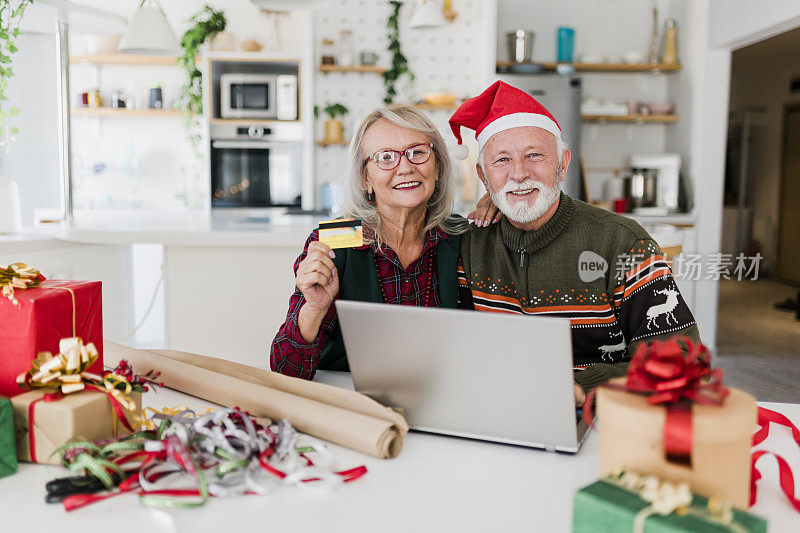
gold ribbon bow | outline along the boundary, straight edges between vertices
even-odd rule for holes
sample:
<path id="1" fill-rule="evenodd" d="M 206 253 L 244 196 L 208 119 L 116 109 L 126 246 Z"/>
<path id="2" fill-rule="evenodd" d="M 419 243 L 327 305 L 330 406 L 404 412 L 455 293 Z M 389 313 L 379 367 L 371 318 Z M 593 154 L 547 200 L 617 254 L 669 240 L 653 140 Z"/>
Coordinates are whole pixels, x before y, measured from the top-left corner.
<path id="1" fill-rule="evenodd" d="M 704 519 L 725 526 L 734 533 L 746 533 L 745 529 L 739 524 L 735 522 L 731 505 L 716 498 L 709 498 L 706 509 L 699 509 L 691 506 L 693 498 L 689 484 L 685 482 L 679 483 L 673 483 L 661 479 L 653 475 L 642 475 L 634 472 L 624 471 L 611 476 L 606 480 L 636 494 L 651 505 L 639 511 L 634 517 L 633 528 L 634 533 L 644 533 L 646 520 L 654 514 L 668 515 L 674 512 L 680 515 L 692 514 Z"/>
<path id="2" fill-rule="evenodd" d="M 16 380 L 21 387 L 32 388 L 60 388 L 63 395 L 83 390 L 88 382 L 94 381 L 98 382 L 102 381 L 100 377 L 85 371 L 98 359 L 99 354 L 93 343 L 85 345 L 80 337 L 70 337 L 59 340 L 59 353 L 54 356 L 51 352 L 39 352 L 30 369 L 27 373 L 20 375 Z"/>
<path id="3" fill-rule="evenodd" d="M 14 290 L 22 290 L 38 286 L 40 282 L 40 273 L 35 267 L 29 266 L 24 263 L 14 263 L 9 265 L 0 265 L 0 289 L 2 296 L 8 298 L 14 305 L 18 305 L 18 302 L 14 296 Z"/>
<path id="4" fill-rule="evenodd" d="M 129 396 L 133 389 L 132 385 L 126 378 L 115 373 L 110 373 L 102 377 L 86 370 L 99 358 L 99 354 L 93 342 L 85 345 L 80 337 L 61 338 L 59 345 L 59 353 L 54 355 L 50 352 L 40 352 L 33 362 L 29 371 L 17 377 L 17 383 L 21 388 L 34 389 L 46 388 L 59 390 L 65 395 L 81 391 L 90 386 L 113 397 L 129 413 L 127 418 L 138 426 L 145 422 L 138 410 L 136 404 Z M 117 418 L 114 417 L 114 434 L 117 435 Z"/>
<path id="5" fill-rule="evenodd" d="M 111 373 L 104 376 L 101 383 L 105 388 L 106 392 L 112 396 L 128 411 L 132 413 L 136 410 L 136 405 L 134 401 L 130 399 L 128 395 L 132 392 L 133 388 L 130 382 L 124 377 L 114 373 Z M 123 391 L 117 386 L 122 385 Z M 138 417 L 137 422 L 142 421 Z"/>

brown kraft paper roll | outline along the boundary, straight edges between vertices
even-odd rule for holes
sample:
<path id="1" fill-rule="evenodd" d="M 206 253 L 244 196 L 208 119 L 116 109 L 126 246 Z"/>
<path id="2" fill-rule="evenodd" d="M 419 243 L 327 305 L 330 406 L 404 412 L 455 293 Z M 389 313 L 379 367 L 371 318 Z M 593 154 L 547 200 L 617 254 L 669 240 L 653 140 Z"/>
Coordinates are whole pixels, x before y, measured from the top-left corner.
<path id="1" fill-rule="evenodd" d="M 399 454 L 409 426 L 400 414 L 359 393 L 327 385 L 290 377 L 232 362 L 185 352 L 162 350 L 138 350 L 107 341 L 103 344 L 106 365 L 114 366 L 122 359 L 126 359 L 140 372 L 154 370 L 162 372 L 160 378 L 166 387 L 227 407 L 239 407 L 257 417 L 268 417 L 274 420 L 287 418 L 298 431 L 380 458 L 393 458 Z"/>

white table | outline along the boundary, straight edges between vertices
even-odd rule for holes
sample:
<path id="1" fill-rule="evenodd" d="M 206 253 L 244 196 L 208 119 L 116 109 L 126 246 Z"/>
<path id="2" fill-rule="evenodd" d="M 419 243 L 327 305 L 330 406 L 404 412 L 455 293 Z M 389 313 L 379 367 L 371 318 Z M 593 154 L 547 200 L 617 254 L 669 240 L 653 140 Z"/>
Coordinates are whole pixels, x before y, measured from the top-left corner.
<path id="1" fill-rule="evenodd" d="M 56 531 L 60 533 L 93 531 L 134 532 L 216 532 L 373 531 L 534 531 L 565 532 L 571 529 L 573 495 L 578 489 L 597 479 L 597 437 L 591 433 L 577 455 L 558 454 L 505 445 L 411 432 L 398 459 L 379 460 L 335 445 L 330 448 L 342 468 L 366 464 L 368 474 L 329 495 L 315 495 L 288 486 L 270 497 L 250 496 L 229 499 L 213 498 L 200 509 L 162 511 L 143 507 L 133 495 L 122 495 L 67 514 L 60 505 L 44 505 L 44 484 L 50 478 L 64 473 L 60 468 L 23 464 L 17 474 L 0 480 L 0 514 L 3 531 Z M 779 490 L 775 463 L 765 457 L 760 464 L 764 477 L 760 483 L 759 502 L 751 511 L 769 519 L 771 533 L 800 531 L 800 518 Z M 184 404 L 199 408 L 212 404 L 168 389 L 145 395 L 145 405 L 156 407 Z M 776 431 L 765 443 L 766 447 L 783 455 L 795 467 L 800 466 L 800 453 L 787 431 Z M 782 412 L 800 424 L 800 404 L 761 404 Z M 347 386 L 347 381 L 322 375 L 322 380 Z"/>

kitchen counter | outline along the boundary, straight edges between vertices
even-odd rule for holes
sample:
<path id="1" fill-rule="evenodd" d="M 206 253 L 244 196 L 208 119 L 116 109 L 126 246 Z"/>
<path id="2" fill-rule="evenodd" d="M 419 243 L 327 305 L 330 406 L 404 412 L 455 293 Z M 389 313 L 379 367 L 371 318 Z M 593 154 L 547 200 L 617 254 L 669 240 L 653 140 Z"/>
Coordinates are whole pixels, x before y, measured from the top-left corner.
<path id="1" fill-rule="evenodd" d="M 68 245 L 52 236 L 32 234 L 13 234 L 15 235 L 0 234 L 0 255 L 13 254 L 27 254 L 44 250 L 49 250 L 61 246 L 68 246 Z"/>
<path id="2" fill-rule="evenodd" d="M 92 244 L 109 244 L 116 245 L 142 243 L 153 243 L 172 246 L 270 246 L 300 248 L 323 216 L 289 215 L 280 212 L 251 214 L 230 212 L 214 213 L 161 213 L 124 211 L 123 212 L 103 211 L 76 212 L 74 225 L 70 227 L 59 226 L 38 228 L 34 231 L 40 235 L 48 235 L 64 241 Z"/>

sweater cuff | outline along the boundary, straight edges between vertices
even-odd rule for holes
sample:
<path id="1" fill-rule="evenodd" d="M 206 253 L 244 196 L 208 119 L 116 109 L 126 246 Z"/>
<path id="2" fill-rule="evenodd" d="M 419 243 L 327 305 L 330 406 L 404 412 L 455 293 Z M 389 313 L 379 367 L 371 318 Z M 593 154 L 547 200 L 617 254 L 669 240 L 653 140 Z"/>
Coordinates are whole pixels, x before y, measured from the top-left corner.
<path id="1" fill-rule="evenodd" d="M 628 366 L 628 361 L 614 364 L 595 364 L 590 366 L 585 369 L 574 372 L 574 379 L 587 393 L 591 390 L 613 378 L 623 376 L 627 374 Z"/>

